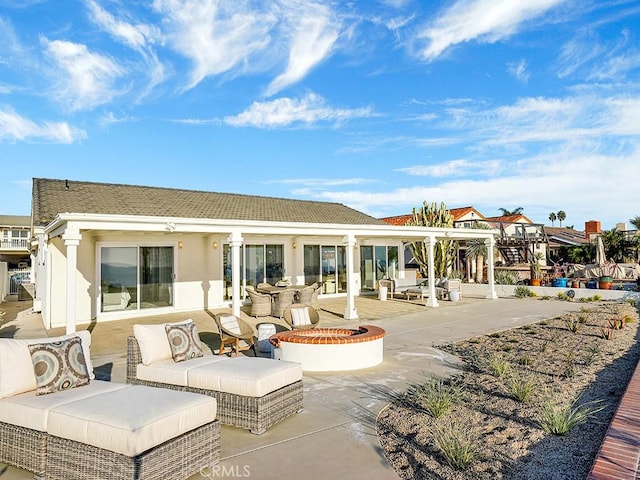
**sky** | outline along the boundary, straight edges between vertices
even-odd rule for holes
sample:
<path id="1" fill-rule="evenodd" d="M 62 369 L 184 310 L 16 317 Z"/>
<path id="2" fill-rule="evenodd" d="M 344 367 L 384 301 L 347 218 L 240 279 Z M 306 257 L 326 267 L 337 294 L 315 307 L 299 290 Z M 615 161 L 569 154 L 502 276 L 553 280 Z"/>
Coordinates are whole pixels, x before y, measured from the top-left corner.
<path id="1" fill-rule="evenodd" d="M 584 222 L 597 219 L 606 230 L 640 215 L 640 0 L 357 0 L 351 1 L 255 0 L 0 0 L 0 190 L 4 199 L 0 214 L 30 215 L 33 177 L 141 185 L 337 202 L 377 217 L 406 214 L 428 202 L 444 203 L 449 209 L 472 206 L 487 218 L 518 207 L 533 222 L 551 225 L 550 213 L 566 212 L 564 224 L 584 231 Z"/>

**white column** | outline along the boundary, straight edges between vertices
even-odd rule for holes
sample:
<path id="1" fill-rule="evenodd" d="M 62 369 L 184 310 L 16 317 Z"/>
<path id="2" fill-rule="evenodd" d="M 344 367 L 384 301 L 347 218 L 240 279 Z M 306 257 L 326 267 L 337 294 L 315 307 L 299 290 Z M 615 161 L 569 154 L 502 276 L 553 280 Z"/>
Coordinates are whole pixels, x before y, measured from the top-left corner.
<path id="1" fill-rule="evenodd" d="M 66 334 L 76 332 L 77 315 L 76 308 L 76 283 L 77 261 L 77 248 L 82 237 L 77 229 L 67 229 L 62 236 L 66 249 Z"/>
<path id="2" fill-rule="evenodd" d="M 240 316 L 241 299 L 240 296 L 241 275 L 240 266 L 240 258 L 241 248 L 243 241 L 242 234 L 235 232 L 229 236 L 229 244 L 231 249 L 232 261 L 232 313 L 236 316 Z"/>
<path id="3" fill-rule="evenodd" d="M 359 318 L 355 304 L 355 296 L 357 288 L 357 285 L 355 281 L 354 258 L 354 250 L 356 245 L 356 241 L 354 235 L 349 235 L 343 238 L 343 245 L 345 246 L 346 254 L 347 293 L 347 300 L 344 315 L 345 320 L 355 320 Z"/>
<path id="4" fill-rule="evenodd" d="M 429 297 L 426 303 L 428 306 L 435 307 L 439 306 L 436 295 L 436 281 L 435 277 L 434 256 L 434 249 L 436 241 L 435 237 L 431 236 L 424 239 L 425 246 L 427 247 L 428 261 L 429 292 Z"/>
<path id="5" fill-rule="evenodd" d="M 489 291 L 486 297 L 488 299 L 497 299 L 498 297 L 497 293 L 495 289 L 494 268 L 494 253 L 495 239 L 492 237 L 484 241 L 487 248 L 488 256 L 488 267 L 487 274 L 489 285 Z"/>

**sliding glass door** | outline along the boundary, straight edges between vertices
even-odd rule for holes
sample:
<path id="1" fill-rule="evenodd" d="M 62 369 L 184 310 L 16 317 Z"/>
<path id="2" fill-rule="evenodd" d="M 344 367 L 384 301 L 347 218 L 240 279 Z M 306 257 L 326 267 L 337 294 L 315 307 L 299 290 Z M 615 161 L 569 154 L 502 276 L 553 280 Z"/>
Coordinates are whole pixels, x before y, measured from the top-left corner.
<path id="1" fill-rule="evenodd" d="M 275 244 L 248 244 L 243 246 L 240 257 L 241 261 L 240 267 L 243 277 L 241 280 L 242 285 L 257 286 L 259 283 L 266 282 L 273 284 L 282 279 L 284 275 L 284 246 Z M 232 262 L 231 247 L 226 243 L 223 247 L 223 264 L 225 287 L 224 296 L 225 300 L 232 300 Z"/>
<path id="2" fill-rule="evenodd" d="M 100 312 L 109 312 L 174 306 L 173 292 L 174 270 L 174 251 L 172 246 L 109 246 L 100 248 Z"/>
<path id="3" fill-rule="evenodd" d="M 389 246 L 379 245 L 377 246 L 360 246 L 360 253 L 361 288 L 364 290 L 374 290 L 378 280 L 385 278 L 396 279 L 398 271 L 398 246 Z"/>

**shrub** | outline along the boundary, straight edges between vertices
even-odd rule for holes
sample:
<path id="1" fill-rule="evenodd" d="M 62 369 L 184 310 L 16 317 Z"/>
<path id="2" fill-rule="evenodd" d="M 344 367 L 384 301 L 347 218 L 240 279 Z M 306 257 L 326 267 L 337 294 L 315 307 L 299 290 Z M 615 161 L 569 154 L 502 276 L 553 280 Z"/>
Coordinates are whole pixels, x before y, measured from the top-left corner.
<path id="1" fill-rule="evenodd" d="M 528 356 L 518 357 L 517 362 L 518 364 L 524 366 L 529 366 L 533 364 L 533 360 L 529 357 Z"/>
<path id="2" fill-rule="evenodd" d="M 494 279 L 497 284 L 506 285 L 516 285 L 519 280 L 518 274 L 515 272 L 503 270 L 496 270 L 494 273 Z"/>
<path id="3" fill-rule="evenodd" d="M 515 375 L 512 375 L 507 378 L 506 385 L 508 391 L 514 399 L 520 402 L 525 402 L 532 396 L 536 388 L 537 383 L 521 372 Z"/>
<path id="4" fill-rule="evenodd" d="M 604 408 L 604 406 L 595 407 L 597 402 L 591 402 L 587 404 L 577 405 L 577 399 L 568 405 L 560 405 L 558 401 L 553 398 L 551 398 L 544 402 L 542 409 L 537 419 L 539 426 L 547 433 L 559 436 L 564 435 L 575 426 L 585 422 L 596 413 Z"/>
<path id="5" fill-rule="evenodd" d="M 443 422 L 436 424 L 433 429 L 434 444 L 441 453 L 447 463 L 452 467 L 458 470 L 466 470 L 476 461 L 480 459 L 480 451 L 477 436 L 469 426 L 452 420 L 448 420 Z"/>
<path id="6" fill-rule="evenodd" d="M 510 362 L 498 355 L 492 355 L 488 362 L 488 369 L 490 373 L 496 377 L 500 378 L 506 375 L 510 370 L 511 366 Z"/>
<path id="7" fill-rule="evenodd" d="M 579 318 L 576 318 L 572 316 L 570 316 L 565 319 L 565 323 L 568 330 L 574 333 L 577 333 L 581 324 L 579 321 Z"/>
<path id="8" fill-rule="evenodd" d="M 435 418 L 441 417 L 448 411 L 458 402 L 462 395 L 461 388 L 457 385 L 446 382 L 441 379 L 430 378 L 423 385 L 414 385 L 409 387 L 408 394 L 411 404 Z"/>
<path id="9" fill-rule="evenodd" d="M 535 292 L 534 292 L 525 286 L 517 286 L 514 290 L 514 294 L 517 298 L 521 298 L 534 297 L 536 296 Z"/>

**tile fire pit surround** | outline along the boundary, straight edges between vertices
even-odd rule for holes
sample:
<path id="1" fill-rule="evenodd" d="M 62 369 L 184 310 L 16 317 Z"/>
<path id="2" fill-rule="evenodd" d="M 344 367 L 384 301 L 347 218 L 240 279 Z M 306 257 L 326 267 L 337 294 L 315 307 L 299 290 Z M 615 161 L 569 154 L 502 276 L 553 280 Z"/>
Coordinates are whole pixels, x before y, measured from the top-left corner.
<path id="1" fill-rule="evenodd" d="M 383 363 L 383 341 L 386 331 L 378 327 L 364 324 L 356 329 L 334 328 L 320 328 L 305 330 L 296 330 L 277 333 L 270 337 L 270 342 L 275 346 L 274 358 L 301 363 L 304 371 L 320 372 L 325 371 L 345 371 L 367 368 Z"/>

